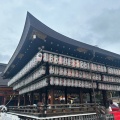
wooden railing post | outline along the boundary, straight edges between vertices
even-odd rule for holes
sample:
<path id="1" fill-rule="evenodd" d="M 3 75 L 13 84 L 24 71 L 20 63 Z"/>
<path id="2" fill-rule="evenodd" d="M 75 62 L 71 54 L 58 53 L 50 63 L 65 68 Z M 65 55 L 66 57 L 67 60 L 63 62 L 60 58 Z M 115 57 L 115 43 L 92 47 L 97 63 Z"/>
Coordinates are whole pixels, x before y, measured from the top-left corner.
<path id="1" fill-rule="evenodd" d="M 94 102 L 92 100 L 92 93 L 93 92 L 89 91 L 90 99 L 90 103 Z"/>
<path id="2" fill-rule="evenodd" d="M 83 103 L 83 94 L 81 88 L 79 93 L 80 103 Z"/>
<path id="3" fill-rule="evenodd" d="M 107 98 L 107 92 L 103 90 L 102 92 L 103 98 L 103 105 L 106 106 Z"/>
<path id="4" fill-rule="evenodd" d="M 54 105 L 54 88 L 52 88 L 50 89 L 50 93 L 48 97 L 48 98 L 50 101 L 51 106 L 53 103 Z"/>
<path id="5" fill-rule="evenodd" d="M 67 104 L 67 88 L 65 86 L 65 104 Z"/>
<path id="6" fill-rule="evenodd" d="M 30 94 L 30 105 L 33 105 L 34 103 L 34 93 L 32 91 Z"/>
<path id="7" fill-rule="evenodd" d="M 18 102 L 17 106 L 20 106 L 20 95 L 18 95 Z"/>

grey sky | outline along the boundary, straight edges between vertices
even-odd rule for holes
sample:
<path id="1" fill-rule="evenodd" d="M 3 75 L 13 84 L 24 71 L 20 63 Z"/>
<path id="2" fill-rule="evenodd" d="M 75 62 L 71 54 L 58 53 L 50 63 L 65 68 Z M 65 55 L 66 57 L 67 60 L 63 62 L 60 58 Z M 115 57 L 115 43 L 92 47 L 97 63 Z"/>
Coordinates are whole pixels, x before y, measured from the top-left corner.
<path id="1" fill-rule="evenodd" d="M 0 63 L 8 63 L 8 62 L 15 50 L 17 46 L 21 36 L 23 29 L 25 21 L 27 10 L 31 13 L 42 22 L 51 28 L 67 36 L 75 39 L 92 45 L 96 45 L 101 48 L 120 54 L 120 0 L 33 0 L 6 0 L 2 1 L 2 0 L 0 2 L 0 57 Z"/>

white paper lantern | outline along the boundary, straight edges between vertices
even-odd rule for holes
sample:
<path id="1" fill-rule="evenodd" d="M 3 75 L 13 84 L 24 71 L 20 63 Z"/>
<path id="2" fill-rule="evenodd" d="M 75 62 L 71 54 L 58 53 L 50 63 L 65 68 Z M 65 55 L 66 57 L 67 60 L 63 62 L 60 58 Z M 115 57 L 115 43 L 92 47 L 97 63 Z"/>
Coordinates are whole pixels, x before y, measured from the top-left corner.
<path id="1" fill-rule="evenodd" d="M 92 62 L 90 65 L 90 69 L 93 70 L 94 70 L 94 66 Z"/>
<path id="2" fill-rule="evenodd" d="M 41 73 L 43 76 L 46 72 L 46 68 L 47 67 L 43 66 L 41 68 Z"/>
<path id="3" fill-rule="evenodd" d="M 49 53 L 43 53 L 43 60 L 44 62 L 48 62 L 49 55 L 47 54 Z"/>
<path id="4" fill-rule="evenodd" d="M 68 58 L 64 57 L 63 58 L 63 65 L 67 66 L 68 62 Z"/>
<path id="5" fill-rule="evenodd" d="M 101 65 L 97 65 L 97 70 L 101 72 L 102 70 L 101 69 Z"/>
<path id="6" fill-rule="evenodd" d="M 59 56 L 58 60 L 58 64 L 62 65 L 63 58 L 61 57 L 63 56 Z"/>
<path id="7" fill-rule="evenodd" d="M 63 71 L 64 72 L 62 67 L 59 67 L 59 75 L 63 75 Z"/>
<path id="8" fill-rule="evenodd" d="M 68 69 L 67 74 L 68 72 L 68 76 L 72 76 L 72 72 L 71 69 Z"/>
<path id="9" fill-rule="evenodd" d="M 75 70 L 74 69 L 70 70 L 72 71 L 72 77 L 75 77 Z"/>
<path id="10" fill-rule="evenodd" d="M 96 80 L 96 78 L 95 73 L 92 73 L 92 79 L 95 80 Z"/>
<path id="11" fill-rule="evenodd" d="M 65 73 L 62 75 L 67 76 L 67 68 L 64 68 L 63 72 L 64 71 L 63 73 Z"/>
<path id="12" fill-rule="evenodd" d="M 36 61 L 41 62 L 42 60 L 42 53 L 38 52 L 36 55 Z"/>
<path id="13" fill-rule="evenodd" d="M 75 77 L 79 77 L 79 71 L 77 70 L 75 70 Z"/>
<path id="14" fill-rule="evenodd" d="M 55 66 L 54 69 L 56 75 L 60 74 L 59 73 L 59 68 Z"/>
<path id="15" fill-rule="evenodd" d="M 118 69 L 118 75 L 120 75 L 120 69 Z"/>
<path id="16" fill-rule="evenodd" d="M 67 85 L 67 81 L 64 77 L 63 82 L 63 86 L 66 86 Z"/>
<path id="17" fill-rule="evenodd" d="M 71 80 L 69 78 L 67 81 L 67 86 L 71 86 Z"/>
<path id="18" fill-rule="evenodd" d="M 71 80 L 71 86 L 74 87 L 75 85 L 75 81 L 73 80 Z"/>
<path id="19" fill-rule="evenodd" d="M 86 79 L 90 79 L 90 74 L 88 72 L 84 73 L 86 74 Z"/>
<path id="20" fill-rule="evenodd" d="M 68 58 L 68 61 L 67 66 L 72 66 L 72 64 L 70 63 L 72 63 L 70 58 Z"/>
<path id="21" fill-rule="evenodd" d="M 59 85 L 59 78 L 57 77 L 56 76 L 54 81 L 55 85 Z"/>
<path id="22" fill-rule="evenodd" d="M 77 80 L 75 80 L 75 87 L 79 87 L 79 81 Z"/>
<path id="23" fill-rule="evenodd" d="M 101 80 L 101 76 L 102 75 L 98 74 L 99 79 L 97 80 Z"/>
<path id="24" fill-rule="evenodd" d="M 89 73 L 89 79 L 91 79 L 91 73 Z"/>
<path id="25" fill-rule="evenodd" d="M 54 77 L 50 77 L 50 84 L 53 85 L 54 85 Z"/>
<path id="26" fill-rule="evenodd" d="M 75 59 L 73 59 L 71 60 L 72 64 L 72 67 L 75 67 L 76 66 L 75 61 Z"/>
<path id="27" fill-rule="evenodd" d="M 87 73 L 83 72 L 83 76 L 81 76 L 85 79 L 86 78 L 86 74 Z"/>
<path id="28" fill-rule="evenodd" d="M 80 68 L 84 68 L 84 62 L 82 61 L 80 61 Z"/>
<path id="29" fill-rule="evenodd" d="M 97 65 L 95 64 L 93 64 L 94 68 L 94 71 L 99 71 L 97 69 Z"/>
<path id="30" fill-rule="evenodd" d="M 63 84 L 63 79 L 61 77 L 59 80 L 59 85 L 62 86 Z"/>
<path id="31" fill-rule="evenodd" d="M 118 73 L 118 69 L 116 69 L 116 75 L 120 75 Z"/>
<path id="32" fill-rule="evenodd" d="M 54 66 L 50 66 L 49 68 L 49 72 L 50 74 L 54 74 Z"/>
<path id="33" fill-rule="evenodd" d="M 96 80 L 99 80 L 99 74 L 96 74 Z"/>
<path id="34" fill-rule="evenodd" d="M 79 71 L 79 78 L 83 78 L 83 72 L 81 71 Z"/>
<path id="35" fill-rule="evenodd" d="M 89 82 L 85 81 L 84 82 L 84 87 L 87 88 L 88 88 L 88 86 Z"/>
<path id="36" fill-rule="evenodd" d="M 83 67 L 84 69 L 88 69 L 88 65 L 87 62 L 83 62 Z"/>
<path id="37" fill-rule="evenodd" d="M 37 63 L 37 60 L 35 56 L 32 60 L 32 67 L 35 67 Z M 22 74 L 24 74 L 23 72 Z M 25 68 L 24 67 L 24 69 L 25 69 Z"/>
<path id="38" fill-rule="evenodd" d="M 79 87 L 82 87 L 82 83 L 83 82 L 79 81 Z"/>
<path id="39" fill-rule="evenodd" d="M 80 67 L 80 61 L 79 60 L 75 60 L 75 67 L 78 68 Z"/>
<path id="40" fill-rule="evenodd" d="M 53 54 L 49 54 L 49 58 L 48 59 L 49 63 L 53 63 L 54 59 L 54 58 Z"/>
<path id="41" fill-rule="evenodd" d="M 112 72 L 111 73 L 111 68 L 108 67 L 107 72 L 111 74 Z"/>
<path id="42" fill-rule="evenodd" d="M 81 81 L 81 87 L 85 88 L 84 87 L 84 81 Z"/>
<path id="43" fill-rule="evenodd" d="M 103 71 L 106 72 L 107 70 L 105 66 L 103 66 Z"/>
<path id="44" fill-rule="evenodd" d="M 58 64 L 58 56 L 56 55 L 54 55 L 54 59 L 53 63 L 56 64 Z"/>

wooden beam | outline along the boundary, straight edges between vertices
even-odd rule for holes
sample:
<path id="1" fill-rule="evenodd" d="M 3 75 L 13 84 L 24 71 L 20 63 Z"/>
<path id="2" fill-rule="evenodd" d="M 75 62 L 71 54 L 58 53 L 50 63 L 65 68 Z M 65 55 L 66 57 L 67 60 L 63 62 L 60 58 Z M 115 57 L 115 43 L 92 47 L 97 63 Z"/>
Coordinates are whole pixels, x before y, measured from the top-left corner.
<path id="1" fill-rule="evenodd" d="M 13 91 L 14 90 L 10 87 L 0 87 L 0 91 L 9 91 L 9 90 Z"/>

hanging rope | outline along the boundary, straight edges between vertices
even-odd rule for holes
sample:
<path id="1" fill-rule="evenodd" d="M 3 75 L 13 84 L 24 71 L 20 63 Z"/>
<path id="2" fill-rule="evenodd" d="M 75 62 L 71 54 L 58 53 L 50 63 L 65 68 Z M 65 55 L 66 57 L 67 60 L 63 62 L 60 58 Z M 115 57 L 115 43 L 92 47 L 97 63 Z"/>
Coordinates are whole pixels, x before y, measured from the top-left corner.
<path id="1" fill-rule="evenodd" d="M 10 103 L 13 98 L 15 94 L 14 92 L 10 99 L 5 106 L 6 106 Z"/>
<path id="2" fill-rule="evenodd" d="M 13 98 L 15 94 L 14 92 L 12 96 L 6 105 L 1 105 L 0 107 L 0 111 L 3 112 L 7 112 L 7 107 L 6 107 L 10 102 Z"/>

